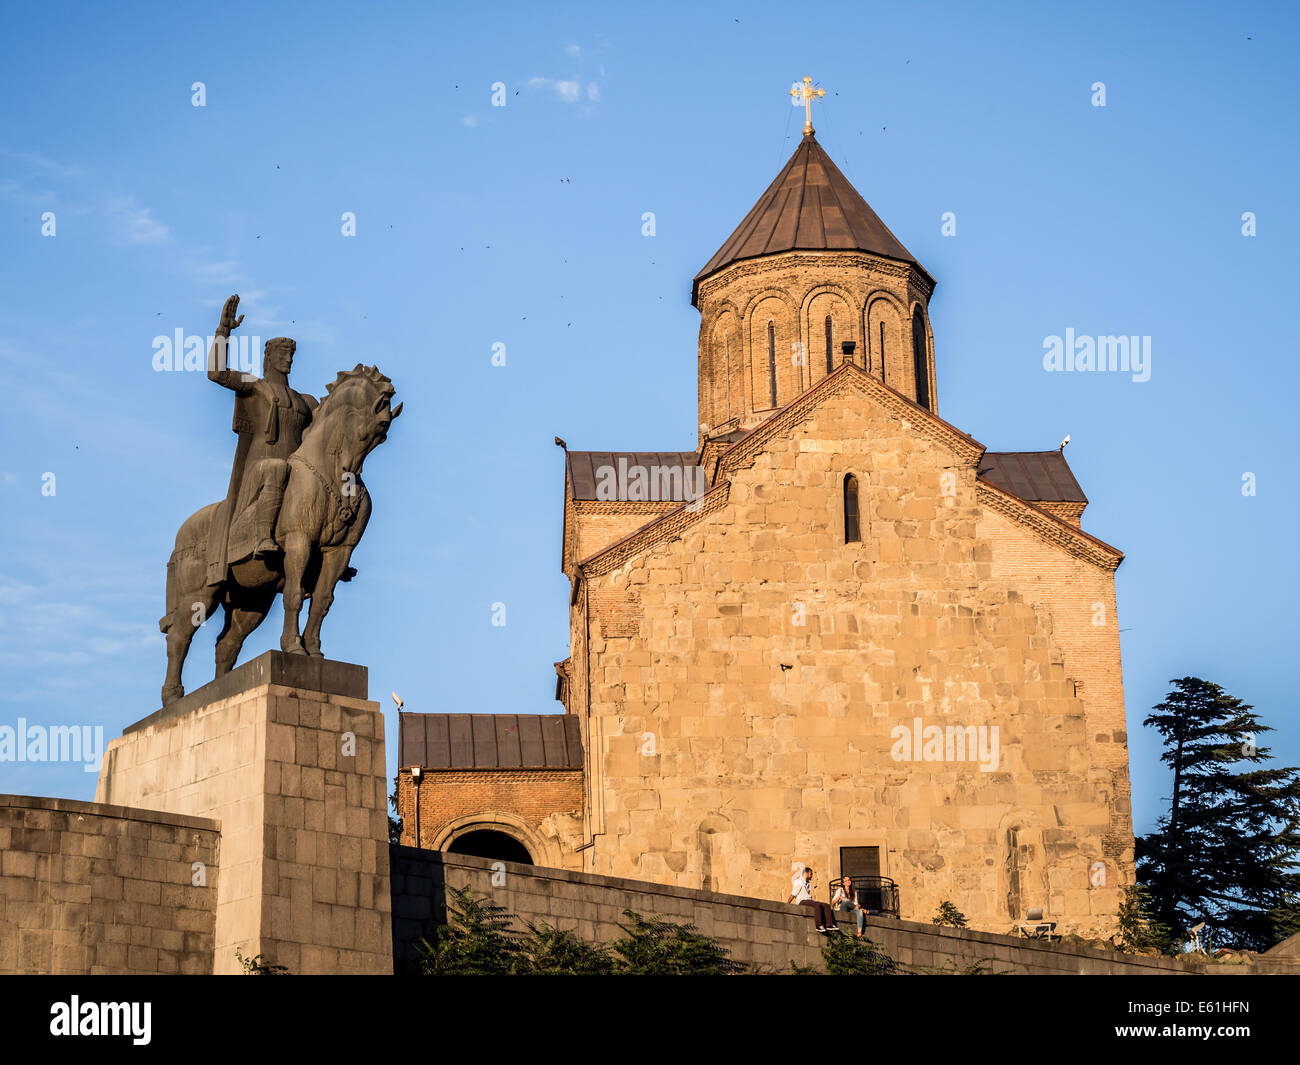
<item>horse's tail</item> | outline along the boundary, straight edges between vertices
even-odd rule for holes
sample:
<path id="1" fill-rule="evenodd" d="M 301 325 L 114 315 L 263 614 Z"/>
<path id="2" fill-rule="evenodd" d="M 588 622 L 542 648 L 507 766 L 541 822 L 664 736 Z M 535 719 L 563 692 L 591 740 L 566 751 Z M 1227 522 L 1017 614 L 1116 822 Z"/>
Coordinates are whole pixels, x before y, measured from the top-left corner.
<path id="1" fill-rule="evenodd" d="M 197 558 L 200 564 L 206 561 L 206 544 L 212 515 L 218 504 L 210 504 L 193 513 L 182 525 L 178 531 L 174 543 L 174 547 L 168 562 L 165 590 L 166 613 L 159 621 L 159 629 L 163 634 L 167 634 L 174 621 L 180 595 L 185 589 L 181 588 L 178 572 L 181 566 L 190 560 Z"/>
<path id="2" fill-rule="evenodd" d="M 176 599 L 175 578 L 175 548 L 167 566 L 167 571 L 165 593 L 165 600 L 167 612 L 159 621 L 159 629 L 165 636 L 171 627 L 174 607 Z"/>

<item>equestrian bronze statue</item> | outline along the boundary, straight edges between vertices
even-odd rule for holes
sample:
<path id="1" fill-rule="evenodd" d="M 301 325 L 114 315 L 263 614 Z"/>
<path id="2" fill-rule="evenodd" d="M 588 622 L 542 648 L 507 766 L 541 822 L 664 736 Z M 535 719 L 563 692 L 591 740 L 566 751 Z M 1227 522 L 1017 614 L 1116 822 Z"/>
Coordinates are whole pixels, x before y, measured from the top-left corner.
<path id="1" fill-rule="evenodd" d="M 237 294 L 225 302 L 208 361 L 208 378 L 236 394 L 233 430 L 239 437 L 226 498 L 199 509 L 181 525 L 167 569 L 166 612 L 159 625 L 167 640 L 168 667 L 162 693 L 164 707 L 184 694 L 181 672 L 194 634 L 220 603 L 225 619 L 216 644 L 216 676 L 232 670 L 245 639 L 266 617 L 277 593 L 283 592 L 284 626 L 280 642 L 282 651 L 321 657 L 320 631 L 337 583 L 356 576 L 348 562 L 371 516 L 371 500 L 360 475 L 366 456 L 383 441 L 403 406 L 390 407 L 395 387 L 374 365 L 340 372 L 322 400 L 294 390 L 287 382 L 297 344 L 289 338 L 273 338 L 264 345 L 264 376 L 260 378 L 226 368 L 229 334 L 242 322 Z M 306 626 L 298 631 L 303 599 L 312 600 Z"/>

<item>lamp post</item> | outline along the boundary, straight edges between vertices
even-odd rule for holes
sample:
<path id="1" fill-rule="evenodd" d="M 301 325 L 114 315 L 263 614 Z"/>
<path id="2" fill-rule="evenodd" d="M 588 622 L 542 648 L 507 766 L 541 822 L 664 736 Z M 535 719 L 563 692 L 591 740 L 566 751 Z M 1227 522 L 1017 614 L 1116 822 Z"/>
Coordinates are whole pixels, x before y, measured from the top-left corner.
<path id="1" fill-rule="evenodd" d="M 415 845 L 418 850 L 420 847 L 420 787 L 422 776 L 422 768 L 418 765 L 411 766 L 411 773 L 415 787 Z"/>

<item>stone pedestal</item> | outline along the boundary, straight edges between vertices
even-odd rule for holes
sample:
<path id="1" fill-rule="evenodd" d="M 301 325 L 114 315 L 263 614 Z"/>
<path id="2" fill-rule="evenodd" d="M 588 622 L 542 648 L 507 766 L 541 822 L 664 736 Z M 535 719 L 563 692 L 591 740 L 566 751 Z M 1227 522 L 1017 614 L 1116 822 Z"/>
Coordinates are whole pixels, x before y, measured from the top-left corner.
<path id="1" fill-rule="evenodd" d="M 386 767 L 380 704 L 367 700 L 367 669 L 346 663 L 268 652 L 130 727 L 107 747 L 95 799 L 102 802 L 216 819 L 221 825 L 214 972 L 239 972 L 235 951 L 301 973 L 392 973 Z"/>

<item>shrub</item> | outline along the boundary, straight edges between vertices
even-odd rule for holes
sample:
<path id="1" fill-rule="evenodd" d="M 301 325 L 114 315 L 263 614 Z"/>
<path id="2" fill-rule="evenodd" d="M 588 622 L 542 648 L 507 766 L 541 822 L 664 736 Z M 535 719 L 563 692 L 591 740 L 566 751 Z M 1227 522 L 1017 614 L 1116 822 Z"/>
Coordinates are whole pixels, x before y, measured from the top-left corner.
<path id="1" fill-rule="evenodd" d="M 931 922 L 936 925 L 961 928 L 967 926 L 967 918 L 950 900 L 943 900 Z"/>

